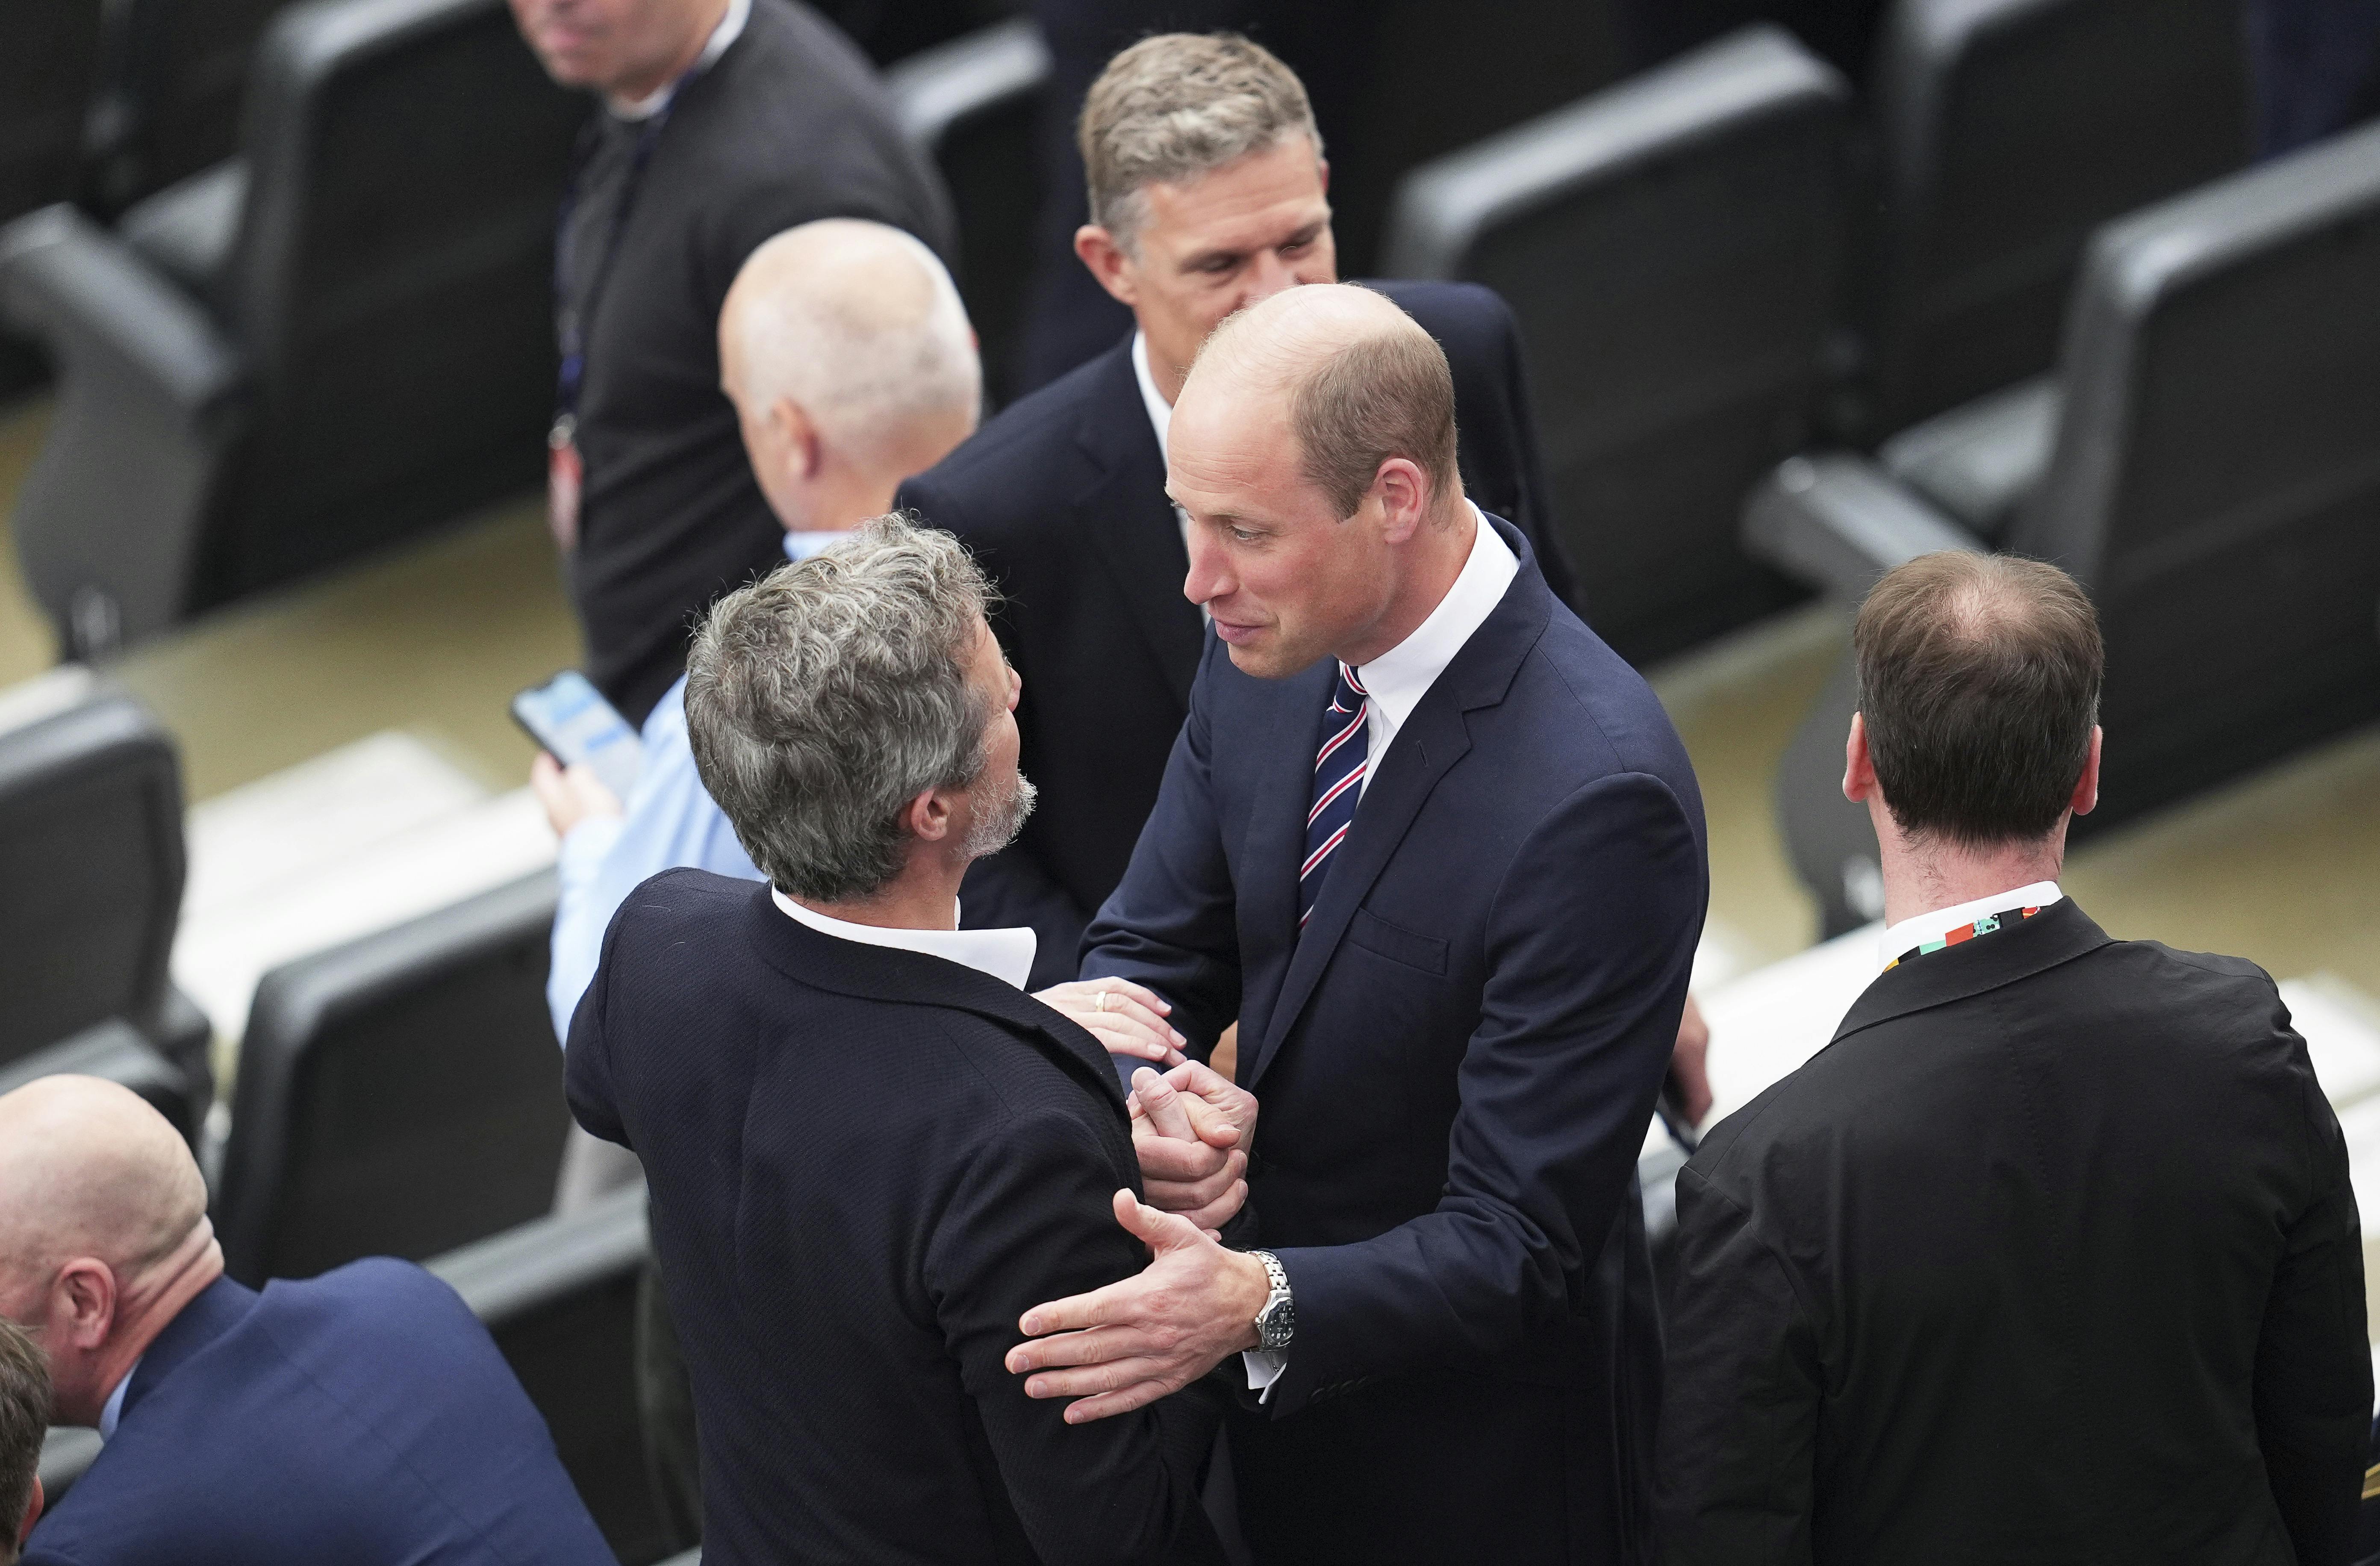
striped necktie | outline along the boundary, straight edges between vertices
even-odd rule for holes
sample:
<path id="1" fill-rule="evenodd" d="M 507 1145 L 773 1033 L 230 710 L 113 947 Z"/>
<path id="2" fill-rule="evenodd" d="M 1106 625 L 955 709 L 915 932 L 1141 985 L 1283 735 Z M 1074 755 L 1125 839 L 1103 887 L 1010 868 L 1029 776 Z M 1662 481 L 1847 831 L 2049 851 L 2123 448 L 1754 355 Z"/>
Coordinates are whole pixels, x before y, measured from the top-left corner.
<path id="1" fill-rule="evenodd" d="M 1326 710 L 1305 832 L 1305 851 L 1299 880 L 1299 927 L 1302 931 L 1318 898 L 1330 861 L 1346 836 L 1359 802 L 1367 763 L 1368 696 L 1353 670 L 1342 662 L 1331 703 Z"/>

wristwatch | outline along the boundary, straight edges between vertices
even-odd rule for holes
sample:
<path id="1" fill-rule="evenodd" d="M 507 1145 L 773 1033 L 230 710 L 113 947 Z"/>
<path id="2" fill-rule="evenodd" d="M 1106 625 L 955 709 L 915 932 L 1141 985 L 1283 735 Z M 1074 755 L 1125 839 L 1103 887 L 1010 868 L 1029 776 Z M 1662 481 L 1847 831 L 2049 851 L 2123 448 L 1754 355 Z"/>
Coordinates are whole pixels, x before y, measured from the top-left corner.
<path id="1" fill-rule="evenodd" d="M 1258 1348 L 1263 1352 L 1281 1353 L 1288 1348 L 1294 1331 L 1294 1309 L 1292 1293 L 1285 1269 L 1274 1255 L 1262 1249 L 1247 1253 L 1263 1265 L 1269 1280 L 1270 1292 L 1265 1304 L 1255 1317 L 1254 1324 L 1259 1335 Z"/>

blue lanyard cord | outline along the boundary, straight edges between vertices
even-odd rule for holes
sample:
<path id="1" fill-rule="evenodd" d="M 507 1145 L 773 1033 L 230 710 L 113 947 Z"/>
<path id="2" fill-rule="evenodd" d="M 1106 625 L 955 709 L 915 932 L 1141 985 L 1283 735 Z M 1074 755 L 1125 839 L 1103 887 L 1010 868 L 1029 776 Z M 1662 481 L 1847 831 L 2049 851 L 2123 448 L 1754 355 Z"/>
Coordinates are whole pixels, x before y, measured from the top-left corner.
<path id="1" fill-rule="evenodd" d="M 572 253 L 571 226 L 586 172 L 601 147 L 601 122 L 591 122 L 582 139 L 558 212 L 554 258 L 553 293 L 560 309 L 560 369 L 554 438 L 559 444 L 569 440 L 583 382 L 588 327 L 607 285 L 647 165 L 683 91 L 702 74 L 706 65 L 698 62 L 674 82 L 663 103 L 644 124 L 583 305 L 574 303 L 570 285 Z"/>

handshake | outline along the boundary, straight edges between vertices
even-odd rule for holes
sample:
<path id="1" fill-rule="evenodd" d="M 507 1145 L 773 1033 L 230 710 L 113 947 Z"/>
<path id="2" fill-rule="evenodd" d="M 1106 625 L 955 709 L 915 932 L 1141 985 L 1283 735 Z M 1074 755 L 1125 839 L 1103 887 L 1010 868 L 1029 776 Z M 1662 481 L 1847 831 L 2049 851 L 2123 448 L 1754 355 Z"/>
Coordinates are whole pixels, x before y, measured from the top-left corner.
<path id="1" fill-rule="evenodd" d="M 1246 1171 L 1258 1105 L 1254 1096 L 1181 1051 L 1187 1040 L 1167 1022 L 1171 1006 L 1155 993 L 1124 980 L 1111 978 L 1060 984 L 1035 997 L 1084 1026 L 1114 1057 L 1148 1060 L 1154 1065 L 1135 1072 L 1128 1106 L 1148 1206 L 1182 1217 L 1212 1237 L 1241 1210 L 1247 1196 Z"/>

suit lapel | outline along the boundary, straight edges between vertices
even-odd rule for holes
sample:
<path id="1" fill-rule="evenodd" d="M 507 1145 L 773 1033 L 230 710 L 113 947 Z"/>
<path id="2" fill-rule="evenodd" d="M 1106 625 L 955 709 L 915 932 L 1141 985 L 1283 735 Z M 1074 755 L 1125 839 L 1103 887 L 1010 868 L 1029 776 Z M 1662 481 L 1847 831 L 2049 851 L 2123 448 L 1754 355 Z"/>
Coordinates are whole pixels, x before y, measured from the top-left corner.
<path id="1" fill-rule="evenodd" d="M 1281 857 L 1290 877 L 1290 938 L 1295 942 L 1278 1001 L 1271 1009 L 1247 1081 L 1253 1086 L 1279 1050 L 1346 932 L 1353 917 L 1439 783 L 1472 747 L 1469 712 L 1500 704 L 1525 656 L 1544 633 L 1552 602 L 1522 537 L 1508 525 L 1492 521 L 1519 555 L 1522 568 L 1501 601 L 1429 688 L 1390 746 L 1368 785 L 1303 934 L 1294 930 L 1294 869 L 1302 858 L 1305 799 L 1310 791 L 1314 746 L 1310 730 L 1304 749 L 1306 789 L 1290 805 L 1291 844 Z M 1329 664 L 1311 701 L 1318 724 Z M 1274 815 L 1270 796 L 1260 802 L 1260 814 Z"/>
<path id="2" fill-rule="evenodd" d="M 1184 714 L 1202 649 L 1204 625 L 1197 609 L 1182 595 L 1188 564 L 1177 517 L 1164 492 L 1165 465 L 1133 372 L 1129 339 L 1110 354 L 1076 436 L 1100 473 L 1075 508 L 1129 619 L 1142 635 Z"/>

